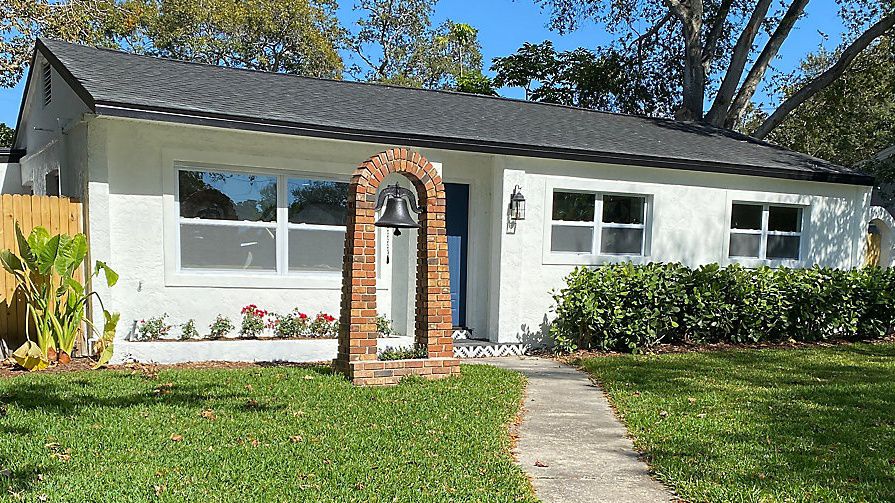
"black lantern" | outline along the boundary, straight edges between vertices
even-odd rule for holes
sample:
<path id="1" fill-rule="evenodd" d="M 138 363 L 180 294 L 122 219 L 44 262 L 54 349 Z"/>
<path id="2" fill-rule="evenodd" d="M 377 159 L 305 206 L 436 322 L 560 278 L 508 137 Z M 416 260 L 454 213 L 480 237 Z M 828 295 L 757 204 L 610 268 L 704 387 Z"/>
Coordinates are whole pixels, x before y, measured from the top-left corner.
<path id="1" fill-rule="evenodd" d="M 511 196 L 510 205 L 510 218 L 516 221 L 525 219 L 525 199 L 521 191 L 521 186 L 516 185 Z"/>
<path id="2" fill-rule="evenodd" d="M 385 206 L 385 208 L 380 217 L 374 225 L 378 227 L 395 228 L 395 236 L 400 236 L 400 228 L 418 228 L 421 226 L 412 218 L 410 211 L 420 215 L 423 210 L 419 209 L 417 205 L 415 195 L 408 189 L 401 187 L 396 183 L 394 185 L 388 186 L 379 193 L 375 209 L 378 210 Z M 408 202 L 411 208 L 408 210 Z"/>

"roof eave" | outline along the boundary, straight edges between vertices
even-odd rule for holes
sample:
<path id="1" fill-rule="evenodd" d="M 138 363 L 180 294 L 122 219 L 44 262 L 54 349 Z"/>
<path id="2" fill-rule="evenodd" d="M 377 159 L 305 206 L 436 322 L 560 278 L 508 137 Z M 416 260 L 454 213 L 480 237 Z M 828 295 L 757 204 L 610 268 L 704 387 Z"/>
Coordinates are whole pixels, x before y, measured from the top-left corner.
<path id="1" fill-rule="evenodd" d="M 0 148 L 0 163 L 18 163 L 21 158 L 25 155 L 25 151 L 20 149 L 14 149 Z"/>
<path id="2" fill-rule="evenodd" d="M 844 173 L 813 171 L 796 171 L 777 168 L 636 155 L 505 143 L 476 140 L 393 133 L 382 131 L 341 128 L 195 111 L 149 107 L 100 100 L 94 103 L 93 110 L 98 115 L 244 130 L 332 139 L 369 142 L 461 151 L 617 164 L 672 169 L 807 181 L 869 186 L 874 185 L 874 177 L 859 173 Z"/>

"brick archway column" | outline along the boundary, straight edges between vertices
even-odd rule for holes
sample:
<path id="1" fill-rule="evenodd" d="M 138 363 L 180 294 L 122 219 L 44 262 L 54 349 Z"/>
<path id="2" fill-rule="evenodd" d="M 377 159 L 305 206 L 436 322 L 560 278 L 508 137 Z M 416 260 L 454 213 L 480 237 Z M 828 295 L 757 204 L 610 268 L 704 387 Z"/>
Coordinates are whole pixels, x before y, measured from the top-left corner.
<path id="1" fill-rule="evenodd" d="M 348 214 L 343 266 L 343 277 L 338 348 L 335 366 L 357 384 L 376 385 L 397 383 L 405 375 L 415 374 L 433 378 L 459 373 L 459 365 L 453 354 L 447 239 L 445 224 L 445 193 L 442 179 L 426 158 L 405 148 L 393 148 L 373 156 L 359 165 L 352 176 L 348 192 Z M 415 341 L 427 348 L 428 359 L 377 361 L 376 248 L 375 205 L 378 188 L 389 173 L 398 173 L 409 179 L 416 189 L 419 204 L 424 210 L 419 219 L 415 308 L 416 318 Z"/>

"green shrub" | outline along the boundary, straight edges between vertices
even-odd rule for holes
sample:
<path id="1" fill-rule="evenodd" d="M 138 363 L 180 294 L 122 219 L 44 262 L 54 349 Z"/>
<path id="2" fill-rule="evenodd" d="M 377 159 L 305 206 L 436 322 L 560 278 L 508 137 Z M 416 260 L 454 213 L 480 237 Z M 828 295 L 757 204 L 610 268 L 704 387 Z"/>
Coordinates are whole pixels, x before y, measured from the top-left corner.
<path id="1" fill-rule="evenodd" d="M 414 344 L 416 345 L 403 347 L 392 347 L 384 349 L 378 354 L 377 359 L 384 361 L 391 360 L 414 359 L 420 359 L 427 358 L 427 349 L 424 345 L 418 344 Z"/>
<path id="2" fill-rule="evenodd" d="M 189 319 L 186 323 L 182 324 L 181 329 L 180 340 L 198 339 L 200 336 L 196 327 L 196 323 L 194 319 Z"/>
<path id="3" fill-rule="evenodd" d="M 220 314 L 218 314 L 216 318 L 209 327 L 210 332 L 209 339 L 214 340 L 219 339 L 228 335 L 235 328 L 230 319 Z"/>
<path id="4" fill-rule="evenodd" d="M 895 271 L 872 268 L 844 270 L 817 267 L 809 269 L 722 267 L 712 264 L 693 269 L 675 263 L 638 265 L 624 263 L 591 268 L 579 267 L 566 278 L 567 286 L 554 294 L 556 318 L 550 329 L 556 348 L 565 351 L 577 348 L 635 351 L 662 343 L 686 343 L 699 344 L 721 342 L 748 343 L 786 340 L 811 341 L 839 338 L 853 340 L 879 338 L 890 332 L 895 324 Z"/>
<path id="5" fill-rule="evenodd" d="M 377 330 L 378 334 L 382 337 L 389 337 L 397 334 L 393 327 L 393 321 L 383 315 L 377 315 L 376 320 Z"/>
<path id="6" fill-rule="evenodd" d="M 165 314 L 139 321 L 137 328 L 132 340 L 137 341 L 154 341 L 164 337 L 170 332 L 172 326 L 168 324 L 166 320 L 168 316 L 166 312 Z"/>

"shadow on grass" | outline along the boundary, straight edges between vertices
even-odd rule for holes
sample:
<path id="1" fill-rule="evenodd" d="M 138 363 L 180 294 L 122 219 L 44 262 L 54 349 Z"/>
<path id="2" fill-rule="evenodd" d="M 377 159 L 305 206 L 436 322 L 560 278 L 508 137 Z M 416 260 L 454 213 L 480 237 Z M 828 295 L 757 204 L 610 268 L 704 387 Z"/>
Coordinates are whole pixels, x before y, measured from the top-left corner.
<path id="1" fill-rule="evenodd" d="M 630 427 L 647 451 L 647 457 L 661 469 L 679 474 L 682 480 L 707 478 L 720 485 L 746 491 L 759 487 L 770 493 L 796 489 L 809 494 L 813 488 L 840 496 L 862 486 L 870 499 L 895 497 L 895 481 L 890 464 L 895 463 L 895 415 L 895 346 L 856 345 L 816 349 L 730 351 L 657 356 L 596 358 L 582 363 L 593 372 L 615 398 Z M 659 418 L 658 410 L 667 410 L 668 418 Z"/>

